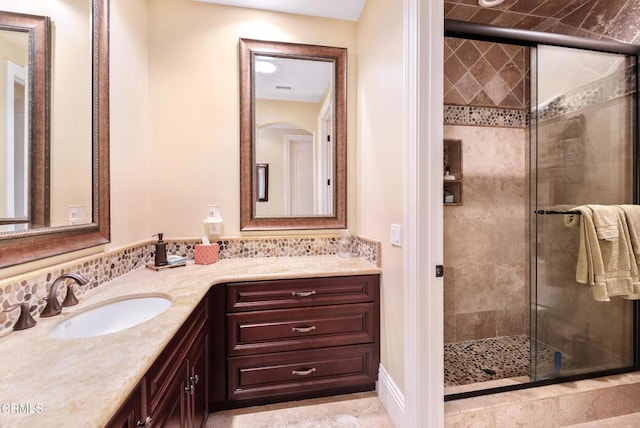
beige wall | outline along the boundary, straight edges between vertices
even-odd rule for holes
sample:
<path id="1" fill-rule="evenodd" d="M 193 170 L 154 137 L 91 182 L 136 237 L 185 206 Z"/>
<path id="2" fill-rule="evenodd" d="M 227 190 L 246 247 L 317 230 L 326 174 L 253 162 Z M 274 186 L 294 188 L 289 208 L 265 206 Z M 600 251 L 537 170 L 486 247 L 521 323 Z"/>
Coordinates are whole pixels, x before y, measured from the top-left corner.
<path id="1" fill-rule="evenodd" d="M 111 133 L 110 137 L 111 159 L 111 248 L 146 239 L 150 239 L 155 230 L 149 228 L 150 220 L 153 216 L 149 203 L 150 188 L 153 184 L 150 169 L 154 166 L 150 164 L 148 67 L 147 52 L 148 48 L 147 33 L 147 0 L 111 0 L 110 55 L 110 93 Z M 178 183 L 180 177 L 175 177 Z"/>
<path id="2" fill-rule="evenodd" d="M 381 359 L 382 363 L 401 390 L 404 386 L 403 342 L 403 249 L 389 245 L 390 223 L 403 224 L 403 109 L 404 105 L 403 30 L 403 3 L 395 0 L 369 0 L 366 5 L 358 25 L 358 146 L 357 195 L 358 233 L 382 242 L 381 339 L 382 344 Z"/>
<path id="3" fill-rule="evenodd" d="M 287 124 L 294 125 L 298 128 L 304 129 L 310 133 L 315 133 L 317 128 L 320 110 L 322 103 L 303 102 L 276 100 L 259 99 L 255 101 L 256 128 L 274 124 Z"/>
<path id="4" fill-rule="evenodd" d="M 285 211 L 285 197 L 284 180 L 285 164 L 284 160 L 285 150 L 285 135 L 298 134 L 316 135 L 318 119 L 321 104 L 317 103 L 258 99 L 255 108 L 257 136 L 256 153 L 256 163 L 269 163 L 269 175 L 268 179 L 269 189 L 269 201 L 256 203 L 256 216 L 282 216 Z M 295 125 L 296 129 L 266 126 L 278 124 Z M 313 147 L 317 145 L 316 140 Z"/>
<path id="5" fill-rule="evenodd" d="M 268 164 L 268 201 L 256 202 L 256 215 L 260 217 L 274 217 L 283 216 L 285 212 L 285 140 L 287 135 L 305 135 L 312 136 L 304 130 L 298 129 L 263 128 L 258 131 L 258 143 L 256 149 L 256 163 L 264 163 Z"/>
<path id="6" fill-rule="evenodd" d="M 345 21 L 260 11 L 179 0 L 149 0 L 149 70 L 151 165 L 150 203 L 153 214 L 148 220 L 153 232 L 162 230 L 169 236 L 199 236 L 202 232 L 202 220 L 206 213 L 207 204 L 219 204 L 224 218 L 224 234 L 230 236 L 239 235 L 239 109 L 238 86 L 238 38 L 248 38 L 345 47 L 348 51 L 348 123 L 349 227 L 354 227 L 356 207 L 356 193 L 353 189 L 356 160 L 356 23 Z"/>

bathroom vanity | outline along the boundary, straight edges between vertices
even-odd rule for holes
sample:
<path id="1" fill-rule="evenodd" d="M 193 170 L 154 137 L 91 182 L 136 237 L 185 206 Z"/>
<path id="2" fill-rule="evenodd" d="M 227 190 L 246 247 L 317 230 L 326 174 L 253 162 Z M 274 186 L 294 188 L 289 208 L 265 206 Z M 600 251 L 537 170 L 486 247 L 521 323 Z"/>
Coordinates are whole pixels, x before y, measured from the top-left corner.
<path id="1" fill-rule="evenodd" d="M 343 276 L 223 283 L 214 285 L 143 377 L 138 386 L 109 423 L 108 427 L 137 427 L 138 422 L 152 426 L 201 427 L 206 420 L 207 411 L 287 400 L 375 389 L 379 359 L 379 275 L 350 275 Z"/>
<path id="2" fill-rule="evenodd" d="M 149 417 L 154 427 L 162 420 L 176 422 L 178 426 L 199 426 L 208 412 L 227 408 L 374 388 L 379 363 L 379 268 L 359 258 L 344 259 L 334 256 L 322 256 L 225 259 L 211 265 L 193 265 L 156 272 L 148 269 L 138 269 L 80 295 L 80 305 L 63 308 L 62 314 L 49 318 L 36 317 L 38 324 L 29 330 L 4 332 L 1 340 L 14 357 L 4 372 L 0 392 L 4 402 L 29 404 L 34 412 L 0 413 L 0 427 L 42 426 L 135 426 Z M 109 334 L 67 340 L 50 337 L 51 330 L 76 315 L 92 308 L 128 297 L 150 295 L 171 299 L 171 306 L 155 318 L 131 328 Z"/>

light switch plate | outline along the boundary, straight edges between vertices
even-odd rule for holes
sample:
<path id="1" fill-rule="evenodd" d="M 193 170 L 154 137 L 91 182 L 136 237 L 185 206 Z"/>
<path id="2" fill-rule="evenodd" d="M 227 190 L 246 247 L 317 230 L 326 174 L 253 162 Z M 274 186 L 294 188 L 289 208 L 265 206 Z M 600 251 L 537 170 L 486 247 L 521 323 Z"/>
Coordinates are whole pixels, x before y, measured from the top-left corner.
<path id="1" fill-rule="evenodd" d="M 401 229 L 401 225 L 395 224 L 391 224 L 390 233 L 390 244 L 396 246 L 401 247 L 401 236 L 402 234 Z"/>

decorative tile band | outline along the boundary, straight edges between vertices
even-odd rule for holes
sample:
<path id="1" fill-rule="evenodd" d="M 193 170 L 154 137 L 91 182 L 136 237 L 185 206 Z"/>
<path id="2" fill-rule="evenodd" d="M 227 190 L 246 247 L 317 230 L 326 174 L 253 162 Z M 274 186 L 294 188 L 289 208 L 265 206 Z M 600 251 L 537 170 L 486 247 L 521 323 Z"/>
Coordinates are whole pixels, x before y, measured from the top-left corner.
<path id="1" fill-rule="evenodd" d="M 486 126 L 493 127 L 522 128 L 527 127 L 527 111 L 522 109 L 507 109 L 469 106 L 449 105 L 444 105 L 444 125 Z"/>
<path id="2" fill-rule="evenodd" d="M 153 261 L 154 255 L 154 240 L 133 244 L 100 254 L 87 257 L 6 279 L 0 281 L 0 309 L 5 309 L 15 303 L 28 301 L 32 315 L 39 313 L 45 306 L 43 299 L 47 295 L 53 280 L 63 273 L 77 272 L 89 279 L 89 283 L 75 294 L 80 295 L 86 292 Z M 337 253 L 338 234 L 317 236 L 263 237 L 225 238 L 218 242 L 221 247 L 220 258 L 306 256 L 331 255 Z M 366 238 L 355 236 L 353 241 L 354 254 L 377 266 L 380 266 L 380 243 Z M 167 253 L 186 256 L 192 261 L 195 256 L 194 249 L 196 244 L 200 243 L 200 239 L 167 239 Z M 0 312 L 0 335 L 9 331 L 17 318 L 19 309 L 10 314 Z M 60 290 L 59 298 L 63 297 L 64 290 Z"/>
<path id="3" fill-rule="evenodd" d="M 635 67 L 631 65 L 626 65 L 623 70 L 614 72 L 603 78 L 568 92 L 545 104 L 539 112 L 538 121 L 543 122 L 560 116 L 578 111 L 589 106 L 601 104 L 633 94 L 636 87 Z M 525 109 L 509 109 L 454 105 L 444 105 L 444 125 L 453 125 L 481 126 L 496 127 L 523 128 L 529 125 L 529 112 Z"/>
<path id="4" fill-rule="evenodd" d="M 563 94 L 547 103 L 540 111 L 538 117 L 538 121 L 542 122 L 560 116 L 575 112 L 589 106 L 601 104 L 633 94 L 636 86 L 635 68 L 627 65 L 624 69 L 614 72 L 608 76 Z"/>

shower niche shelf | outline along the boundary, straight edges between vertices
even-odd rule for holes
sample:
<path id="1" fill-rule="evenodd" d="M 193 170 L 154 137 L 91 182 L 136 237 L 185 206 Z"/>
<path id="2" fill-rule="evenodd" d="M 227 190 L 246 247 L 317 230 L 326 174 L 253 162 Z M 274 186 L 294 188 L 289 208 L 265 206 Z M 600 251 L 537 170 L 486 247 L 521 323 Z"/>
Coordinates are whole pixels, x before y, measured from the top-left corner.
<path id="1" fill-rule="evenodd" d="M 443 201 L 445 206 L 459 206 L 463 204 L 463 182 L 462 159 L 462 140 L 444 139 L 444 170 Z"/>

